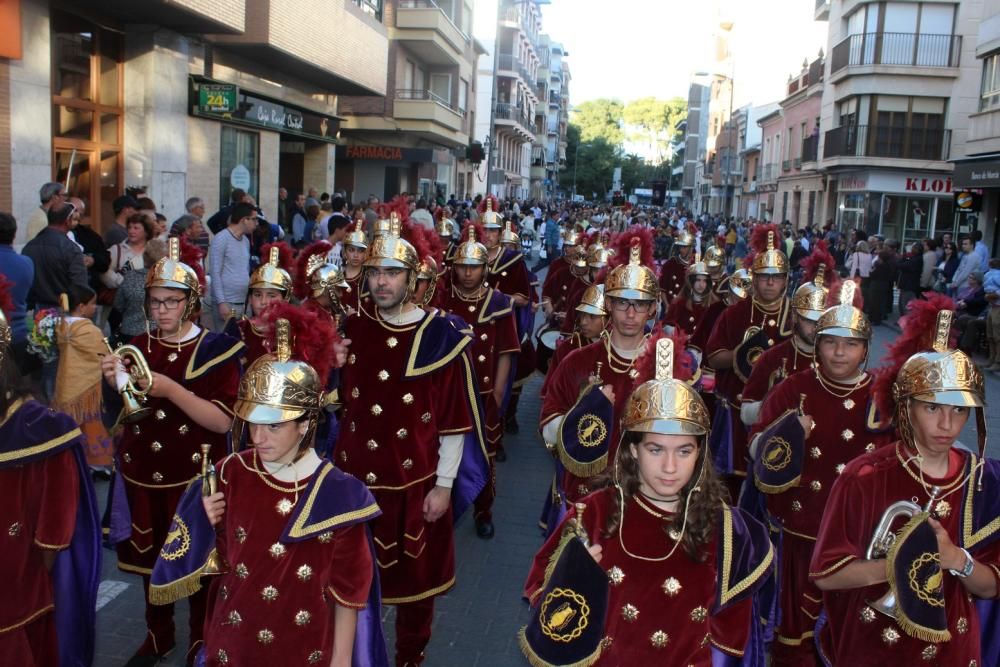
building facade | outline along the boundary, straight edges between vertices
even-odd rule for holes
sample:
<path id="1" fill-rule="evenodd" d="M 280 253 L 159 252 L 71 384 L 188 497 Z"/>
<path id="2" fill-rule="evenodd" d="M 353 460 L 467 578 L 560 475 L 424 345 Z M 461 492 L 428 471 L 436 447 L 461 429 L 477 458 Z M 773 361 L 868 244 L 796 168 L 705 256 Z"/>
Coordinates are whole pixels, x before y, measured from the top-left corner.
<path id="1" fill-rule="evenodd" d="M 788 81 L 787 96 L 779 103 L 781 120 L 780 132 L 783 138 L 780 157 L 780 168 L 775 199 L 777 210 L 774 220 L 789 221 L 796 229 L 825 223 L 825 196 L 824 179 L 818 170 L 817 151 L 819 136 L 824 63 L 821 57 L 810 63 L 805 60 L 801 71 Z"/>
<path id="2" fill-rule="evenodd" d="M 17 35 L 0 61 L 0 162 L 10 165 L 0 176 L 0 201 L 22 221 L 36 208 L 38 187 L 50 179 L 68 184 L 69 192 L 84 199 L 95 227 L 101 229 L 112 221 L 111 201 L 129 188 L 145 192 L 169 219 L 182 215 L 187 197 L 202 196 L 210 211 L 228 199 L 235 186 L 250 191 L 267 214 L 276 210 L 278 188 L 334 190 L 337 138 L 342 121 L 337 108 L 338 95 L 385 95 L 388 37 L 380 0 L 150 0 L 136 4 L 121 0 L 16 0 L 4 16 L 8 33 Z M 326 25 L 337 25 L 342 39 L 330 39 Z"/>
<path id="3" fill-rule="evenodd" d="M 531 151 L 530 197 L 540 201 L 549 201 L 561 197 L 560 172 L 566 163 L 566 133 L 569 109 L 569 65 L 565 57 L 567 53 L 561 44 L 553 41 L 549 35 L 541 34 L 539 38 L 540 63 L 537 72 L 537 92 L 539 99 L 545 101 L 537 106 L 535 111 L 534 134 Z"/>

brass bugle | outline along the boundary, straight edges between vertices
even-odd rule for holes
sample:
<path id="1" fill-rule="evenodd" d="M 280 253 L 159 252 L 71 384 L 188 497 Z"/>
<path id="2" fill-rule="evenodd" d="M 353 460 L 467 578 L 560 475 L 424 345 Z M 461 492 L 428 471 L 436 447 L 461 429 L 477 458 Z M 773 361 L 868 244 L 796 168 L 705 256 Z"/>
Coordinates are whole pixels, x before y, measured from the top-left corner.
<path id="1" fill-rule="evenodd" d="M 135 345 L 123 345 L 113 349 L 107 338 L 103 339 L 110 353 L 122 360 L 128 359 L 131 363 L 125 368 L 128 378 L 125 386 L 119 390 L 123 401 L 123 409 L 118 422 L 131 423 L 147 418 L 154 410 L 146 405 L 147 397 L 153 386 L 154 379 L 153 374 L 142 352 Z M 146 379 L 146 386 L 144 390 L 138 383 L 138 379 Z"/>
<path id="2" fill-rule="evenodd" d="M 568 520 L 563 532 L 563 536 L 570 534 L 580 540 L 585 546 L 590 547 L 590 542 L 589 537 L 583 525 L 583 516 L 586 506 L 583 502 L 574 503 L 575 516 Z"/>
<path id="3" fill-rule="evenodd" d="M 206 497 L 217 493 L 217 476 L 214 464 L 211 460 L 211 444 L 203 444 L 200 446 L 201 452 L 201 466 L 202 496 Z"/>

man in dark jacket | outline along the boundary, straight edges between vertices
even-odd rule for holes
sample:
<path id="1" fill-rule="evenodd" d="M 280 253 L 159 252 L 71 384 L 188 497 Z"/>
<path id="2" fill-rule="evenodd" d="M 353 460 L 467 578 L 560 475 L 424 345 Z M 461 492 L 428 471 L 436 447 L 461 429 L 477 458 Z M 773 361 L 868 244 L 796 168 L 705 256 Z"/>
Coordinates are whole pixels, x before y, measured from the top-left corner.
<path id="1" fill-rule="evenodd" d="M 213 234 L 218 234 L 228 226 L 233 208 L 236 204 L 243 202 L 246 198 L 247 194 L 244 190 L 237 188 L 232 191 L 231 197 L 229 205 L 223 207 L 209 218 L 206 224 Z"/>
<path id="2" fill-rule="evenodd" d="M 920 243 L 914 243 L 909 250 L 897 263 L 897 285 L 900 291 L 899 302 L 899 314 L 904 316 L 908 302 L 917 297 L 920 292 L 920 282 L 923 266 L 922 247 Z"/>
<path id="3" fill-rule="evenodd" d="M 976 270 L 969 275 L 965 285 L 959 288 L 956 299 L 955 325 L 960 334 L 959 349 L 969 354 L 974 353 L 978 347 L 980 339 L 986 330 L 986 319 L 982 316 L 988 305 L 983 284 L 984 278 L 982 272 Z"/>
<path id="4" fill-rule="evenodd" d="M 34 278 L 28 297 L 28 307 L 37 309 L 58 307 L 60 293 L 68 293 L 71 285 L 87 286 L 89 281 L 84 263 L 83 254 L 79 246 L 68 238 L 70 218 L 75 208 L 67 204 L 58 208 L 54 208 L 48 212 L 48 226 L 24 246 L 22 254 L 30 258 L 34 265 Z"/>

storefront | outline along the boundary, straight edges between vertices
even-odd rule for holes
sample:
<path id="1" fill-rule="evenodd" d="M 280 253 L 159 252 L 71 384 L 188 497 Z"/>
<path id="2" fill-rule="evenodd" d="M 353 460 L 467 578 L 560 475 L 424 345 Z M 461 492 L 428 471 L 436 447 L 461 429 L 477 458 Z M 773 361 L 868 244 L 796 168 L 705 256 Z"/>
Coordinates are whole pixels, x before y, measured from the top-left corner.
<path id="1" fill-rule="evenodd" d="M 888 239 L 898 239 L 906 246 L 912 242 L 938 237 L 945 233 L 962 233 L 970 231 L 965 214 L 956 214 L 953 201 L 953 182 L 950 174 L 927 174 L 906 172 L 873 170 L 843 173 L 836 176 L 837 202 L 837 225 L 842 230 L 862 228 L 870 235 L 881 235 Z"/>
<path id="2" fill-rule="evenodd" d="M 455 159 L 451 151 L 439 149 L 357 144 L 337 147 L 336 189 L 346 191 L 350 200 L 360 202 L 373 195 L 385 201 L 402 192 L 414 193 L 419 197 L 430 199 L 447 198 L 454 191 L 453 178 Z"/>
<path id="3" fill-rule="evenodd" d="M 190 80 L 189 105 L 191 116 L 221 122 L 218 147 L 217 172 L 214 177 L 218 183 L 217 197 L 220 207 L 227 202 L 232 188 L 243 189 L 260 199 L 261 187 L 284 187 L 290 192 L 305 192 L 310 186 L 322 191 L 331 187 L 337 136 L 342 119 L 242 89 L 234 84 L 192 76 Z M 260 142 L 269 140 L 277 142 L 278 151 L 263 150 Z M 270 183 L 276 173 L 277 183 Z M 261 178 L 268 173 L 272 178 Z"/>
<path id="4" fill-rule="evenodd" d="M 1000 216 L 1000 154 L 990 154 L 964 158 L 955 160 L 955 170 L 953 176 L 953 184 L 956 189 L 969 192 L 955 205 L 968 211 L 967 217 L 983 231 L 984 241 L 991 251 L 990 256 L 997 256 L 1000 236 L 997 232 L 997 223 Z"/>

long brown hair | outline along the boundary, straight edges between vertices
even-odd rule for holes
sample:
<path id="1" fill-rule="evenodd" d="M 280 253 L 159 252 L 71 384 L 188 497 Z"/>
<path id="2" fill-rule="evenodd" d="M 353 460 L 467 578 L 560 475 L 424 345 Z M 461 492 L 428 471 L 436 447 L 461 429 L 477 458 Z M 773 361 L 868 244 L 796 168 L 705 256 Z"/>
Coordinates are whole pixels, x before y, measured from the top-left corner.
<path id="1" fill-rule="evenodd" d="M 722 503 L 728 503 L 728 491 L 717 476 L 708 451 L 707 437 L 698 438 L 698 459 L 695 464 L 695 473 L 680 492 L 680 501 L 672 520 L 664 525 L 664 532 L 669 536 L 670 532 L 680 533 L 684 522 L 684 515 L 687 510 L 687 521 L 682 538 L 682 546 L 689 557 L 696 562 L 703 562 L 708 555 L 706 550 L 714 535 L 717 513 Z M 620 484 L 626 501 L 639 494 L 640 480 L 637 460 L 631 453 L 631 445 L 639 446 L 645 434 L 635 431 L 627 431 L 623 436 L 616 456 L 614 478 L 609 477 L 608 482 Z M 623 509 L 621 494 L 613 493 L 614 504 L 603 531 L 604 539 L 610 538 L 620 527 Z"/>

